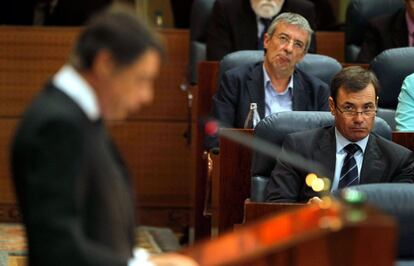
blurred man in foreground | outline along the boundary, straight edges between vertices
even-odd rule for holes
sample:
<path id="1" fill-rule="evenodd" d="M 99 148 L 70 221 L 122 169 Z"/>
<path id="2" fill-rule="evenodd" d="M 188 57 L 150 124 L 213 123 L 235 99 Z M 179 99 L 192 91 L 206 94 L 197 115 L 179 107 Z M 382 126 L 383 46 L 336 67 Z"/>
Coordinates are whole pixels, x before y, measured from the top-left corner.
<path id="1" fill-rule="evenodd" d="M 50 265 L 66 265 L 71 266 L 94 265 L 98 266 L 157 265 L 193 265 L 192 262 L 181 256 L 172 254 L 155 258 L 147 258 L 146 254 L 133 257 L 135 223 L 131 185 L 125 166 L 108 133 L 104 120 L 122 120 L 142 106 L 150 103 L 153 98 L 153 83 L 159 71 L 163 50 L 158 40 L 150 30 L 128 10 L 124 7 L 113 7 L 93 19 L 81 33 L 76 43 L 68 63 L 61 68 L 35 99 L 25 113 L 17 130 L 12 148 L 12 170 L 18 198 L 27 232 L 29 248 L 29 264 L 45 266 Z M 151 260 L 156 264 L 149 264 Z"/>

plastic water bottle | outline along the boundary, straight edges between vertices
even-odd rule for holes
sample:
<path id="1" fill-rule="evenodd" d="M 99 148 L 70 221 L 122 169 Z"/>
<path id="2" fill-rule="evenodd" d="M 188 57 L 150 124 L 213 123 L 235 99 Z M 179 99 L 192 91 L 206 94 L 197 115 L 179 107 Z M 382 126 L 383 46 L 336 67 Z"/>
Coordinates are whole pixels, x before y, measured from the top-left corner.
<path id="1" fill-rule="evenodd" d="M 250 103 L 250 110 L 247 116 L 244 124 L 244 128 L 249 129 L 254 129 L 256 126 L 260 121 L 260 117 L 257 110 L 257 103 Z"/>

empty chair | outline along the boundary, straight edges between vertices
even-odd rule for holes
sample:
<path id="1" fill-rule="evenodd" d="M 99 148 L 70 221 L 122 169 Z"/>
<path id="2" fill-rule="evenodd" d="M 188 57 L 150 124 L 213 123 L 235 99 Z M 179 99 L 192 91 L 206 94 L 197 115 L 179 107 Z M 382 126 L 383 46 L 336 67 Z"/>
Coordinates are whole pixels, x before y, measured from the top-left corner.
<path id="1" fill-rule="evenodd" d="M 414 72 L 414 47 L 405 47 L 403 48 L 398 48 L 386 50 L 379 55 L 371 62 L 370 67 L 377 77 L 381 88 L 379 94 L 379 107 L 383 108 L 396 109 L 398 102 L 398 96 L 400 92 L 402 84 L 406 76 Z"/>

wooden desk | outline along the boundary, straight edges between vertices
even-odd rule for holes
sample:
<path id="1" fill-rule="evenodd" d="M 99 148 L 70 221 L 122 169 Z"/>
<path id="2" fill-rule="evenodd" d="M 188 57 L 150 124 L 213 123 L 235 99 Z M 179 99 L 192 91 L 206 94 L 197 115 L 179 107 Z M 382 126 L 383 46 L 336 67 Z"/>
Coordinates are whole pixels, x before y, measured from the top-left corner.
<path id="1" fill-rule="evenodd" d="M 300 203 L 270 203 L 256 202 L 252 202 L 247 198 L 244 205 L 244 218 L 243 222 L 245 223 L 257 220 L 257 219 L 268 216 L 283 213 L 283 212 L 293 210 L 293 209 L 306 206 L 306 204 Z"/>
<path id="2" fill-rule="evenodd" d="M 191 257 L 204 266 L 222 265 L 231 266 L 235 265 L 252 266 L 256 265 L 261 266 L 273 265 L 284 266 L 394 266 L 396 240 L 396 231 L 395 222 L 388 216 L 367 207 L 352 207 L 335 204 L 325 209 L 321 209 L 315 203 L 276 215 L 269 217 L 248 225 L 241 226 L 236 230 L 223 235 L 214 240 L 202 242 L 181 252 Z"/>
<path id="3" fill-rule="evenodd" d="M 250 171 L 252 154 L 251 149 L 240 143 L 236 143 L 229 139 L 220 137 L 220 154 L 214 162 L 213 167 L 216 169 L 213 171 L 212 184 L 213 214 L 212 227 L 220 234 L 232 228 L 236 224 L 243 223 L 244 205 L 245 200 L 250 197 L 251 177 Z M 224 131 L 252 135 L 254 130 L 248 129 L 221 129 Z"/>

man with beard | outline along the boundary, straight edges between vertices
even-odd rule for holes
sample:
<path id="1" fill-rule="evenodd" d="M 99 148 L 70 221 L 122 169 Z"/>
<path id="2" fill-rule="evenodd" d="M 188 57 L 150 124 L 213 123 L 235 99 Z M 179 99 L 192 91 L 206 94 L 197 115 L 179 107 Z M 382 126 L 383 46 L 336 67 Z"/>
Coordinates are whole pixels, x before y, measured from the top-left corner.
<path id="1" fill-rule="evenodd" d="M 316 22 L 314 4 L 306 0 L 217 0 L 214 5 L 207 37 L 207 60 L 220 60 L 227 54 L 235 51 L 263 49 L 263 45 L 264 35 L 272 21 L 279 13 L 288 12 L 298 13 L 306 18 L 310 24 L 312 29 L 315 29 Z M 314 39 L 311 44 L 310 52 L 316 52 Z"/>
<path id="2" fill-rule="evenodd" d="M 292 13 L 282 13 L 273 21 L 264 37 L 264 46 L 266 50 L 264 61 L 245 65 L 231 69 L 223 74 L 217 93 L 213 96 L 213 111 L 212 116 L 227 127 L 242 128 L 250 108 L 250 103 L 256 103 L 260 119 L 277 112 L 294 110 L 301 111 L 327 111 L 329 92 L 328 85 L 316 77 L 311 76 L 296 68 L 296 64 L 302 60 L 308 50 L 313 32 L 305 18 L 300 15 Z M 208 138 L 206 145 L 209 149 L 219 146 L 216 138 Z"/>
<path id="3" fill-rule="evenodd" d="M 358 66 L 345 68 L 334 77 L 331 84 L 331 95 L 329 99 L 330 110 L 335 119 L 335 125 L 291 134 L 286 137 L 283 144 L 282 153 L 295 153 L 307 159 L 318 162 L 324 167 L 324 172 L 318 174 L 327 176 L 331 181 L 331 191 L 359 184 L 394 182 L 414 183 L 414 157 L 412 152 L 406 148 L 370 132 L 373 128 L 377 110 L 378 96 L 378 81 L 373 73 Z M 305 184 L 305 179 L 308 173 L 302 169 L 278 159 L 266 189 L 266 200 L 273 202 L 296 202 L 319 201 L 318 194 Z M 313 165 L 309 164 L 307 168 L 312 169 Z"/>

